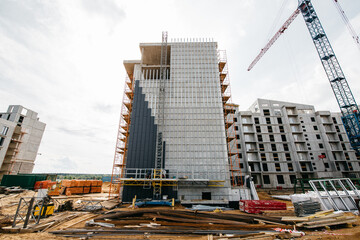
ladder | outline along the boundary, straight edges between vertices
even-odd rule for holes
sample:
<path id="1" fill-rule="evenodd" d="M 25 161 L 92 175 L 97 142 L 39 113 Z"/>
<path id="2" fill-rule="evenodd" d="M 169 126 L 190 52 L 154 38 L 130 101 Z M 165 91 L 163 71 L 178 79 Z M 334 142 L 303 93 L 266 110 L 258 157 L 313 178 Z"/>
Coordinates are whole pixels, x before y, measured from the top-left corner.
<path id="1" fill-rule="evenodd" d="M 163 140 L 164 122 L 165 118 L 164 114 L 165 96 L 165 87 L 167 63 L 167 42 L 168 34 L 165 30 L 162 34 L 161 52 L 160 67 L 160 86 L 158 100 L 158 105 L 157 109 L 158 113 L 158 130 L 156 148 L 156 153 L 154 174 L 153 189 L 154 187 L 153 196 L 154 199 L 161 199 L 161 173 L 163 168 L 164 158 L 164 150 L 165 144 Z"/>

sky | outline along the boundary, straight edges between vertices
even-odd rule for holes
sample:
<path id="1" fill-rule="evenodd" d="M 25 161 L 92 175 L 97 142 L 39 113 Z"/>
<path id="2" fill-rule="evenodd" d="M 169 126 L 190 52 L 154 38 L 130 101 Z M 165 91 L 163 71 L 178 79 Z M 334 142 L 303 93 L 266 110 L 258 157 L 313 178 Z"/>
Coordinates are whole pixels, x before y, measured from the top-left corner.
<path id="1" fill-rule="evenodd" d="M 297 0 L 178 0 L 130 0 L 0 0 L 0 112 L 5 112 L 9 105 L 21 105 L 39 113 L 39 119 L 47 124 L 33 172 L 98 173 L 111 173 L 125 77 L 123 61 L 140 59 L 139 42 L 161 42 L 161 31 L 168 31 L 169 38 L 211 38 L 218 42 L 219 49 L 226 50 L 231 84 L 232 101 L 240 105 L 239 110 L 245 110 L 258 98 L 270 99 L 315 105 L 316 110 L 338 111 L 338 106 L 303 19 L 299 16 L 251 71 L 247 72 L 247 67 L 272 36 L 297 7 Z M 313 4 L 331 43 L 356 99 L 360 99 L 360 53 L 335 7 L 332 0 L 313 0 Z M 360 35 L 360 1 L 348 0 L 339 1 L 356 32 Z"/>

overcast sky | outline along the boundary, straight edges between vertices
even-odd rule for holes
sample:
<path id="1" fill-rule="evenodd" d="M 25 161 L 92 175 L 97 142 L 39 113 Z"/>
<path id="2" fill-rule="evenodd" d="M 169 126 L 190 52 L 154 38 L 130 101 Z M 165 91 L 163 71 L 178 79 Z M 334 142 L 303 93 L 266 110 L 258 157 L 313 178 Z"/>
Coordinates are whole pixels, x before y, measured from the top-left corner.
<path id="1" fill-rule="evenodd" d="M 338 106 L 301 15 L 293 23 L 255 67 L 248 73 L 247 67 L 270 38 L 296 8 L 297 0 L 166 0 L 162 1 L 152 0 L 113 1 L 109 0 L 22 0 L 0 0 L 0 111 L 6 111 L 8 105 L 18 104 L 38 112 L 41 121 L 47 124 L 35 166 L 34 172 L 107 173 L 111 172 L 125 76 L 123 60 L 140 59 L 139 42 L 161 42 L 161 32 L 167 30 L 170 38 L 212 38 L 218 42 L 219 48 L 227 51 L 233 102 L 240 104 L 240 110 L 246 110 L 258 97 L 316 105 L 317 110 L 338 111 Z M 360 103 L 360 52 L 353 41 L 334 5 L 332 0 L 313 0 L 314 6 L 325 29 L 355 97 Z M 356 32 L 360 34 L 360 0 L 339 0 Z"/>

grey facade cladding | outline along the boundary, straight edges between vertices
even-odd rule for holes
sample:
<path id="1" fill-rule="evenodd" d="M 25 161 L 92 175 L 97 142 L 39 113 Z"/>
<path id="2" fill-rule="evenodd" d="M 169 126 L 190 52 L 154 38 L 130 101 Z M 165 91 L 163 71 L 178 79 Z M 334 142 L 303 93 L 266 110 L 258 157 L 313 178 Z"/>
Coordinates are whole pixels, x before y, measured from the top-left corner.
<path id="1" fill-rule="evenodd" d="M 360 159 L 351 148 L 344 128 L 341 122 L 341 113 L 332 113 L 328 111 L 315 111 L 314 106 L 308 105 L 262 99 L 258 99 L 247 111 L 239 111 L 237 117 L 238 133 L 240 140 L 239 151 L 242 158 L 241 165 L 244 174 L 251 174 L 256 185 L 266 188 L 274 188 L 279 186 L 285 188 L 293 187 L 293 183 L 296 178 L 354 177 L 360 177 Z"/>

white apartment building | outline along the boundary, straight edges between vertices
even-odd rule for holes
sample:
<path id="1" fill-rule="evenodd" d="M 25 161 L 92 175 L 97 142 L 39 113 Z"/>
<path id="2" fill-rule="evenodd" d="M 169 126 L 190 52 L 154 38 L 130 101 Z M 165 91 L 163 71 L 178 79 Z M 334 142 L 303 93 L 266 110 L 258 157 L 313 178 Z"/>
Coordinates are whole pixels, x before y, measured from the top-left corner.
<path id="1" fill-rule="evenodd" d="M 251 174 L 255 184 L 264 188 L 275 188 L 279 186 L 285 188 L 293 187 L 294 179 L 299 178 L 321 178 L 344 177 L 356 178 L 360 177 L 360 159 L 351 148 L 341 120 L 341 114 L 327 111 L 315 111 L 314 106 L 294 103 L 262 99 L 258 99 L 247 111 L 238 111 L 237 116 L 237 133 L 239 141 L 237 148 L 241 162 L 241 168 L 242 174 Z"/>
<path id="2" fill-rule="evenodd" d="M 39 147 L 46 125 L 42 122 L 39 121 L 38 114 L 31 110 L 25 108 L 19 105 L 9 105 L 7 112 L 0 113 L 0 178 L 5 174 L 32 173 Z"/>

